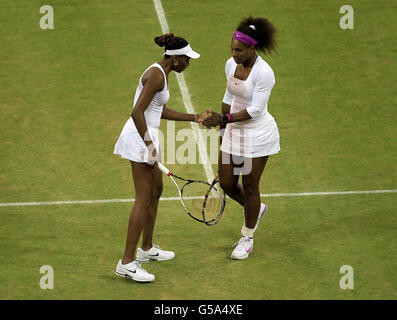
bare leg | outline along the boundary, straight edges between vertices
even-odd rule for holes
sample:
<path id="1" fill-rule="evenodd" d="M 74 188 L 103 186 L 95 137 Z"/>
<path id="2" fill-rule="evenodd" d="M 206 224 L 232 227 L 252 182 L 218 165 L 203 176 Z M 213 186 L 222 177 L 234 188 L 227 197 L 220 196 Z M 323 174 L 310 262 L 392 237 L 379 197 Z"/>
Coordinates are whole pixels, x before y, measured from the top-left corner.
<path id="1" fill-rule="evenodd" d="M 147 217 L 144 226 L 143 230 L 142 245 L 142 249 L 146 251 L 150 249 L 153 245 L 153 235 L 159 200 L 162 193 L 163 187 L 162 174 L 160 170 L 154 168 L 152 171 L 153 182 L 152 195 Z"/>
<path id="2" fill-rule="evenodd" d="M 220 152 L 218 163 L 219 176 L 220 182 L 221 187 L 229 197 L 236 201 L 243 207 L 245 202 L 244 191 L 243 186 L 238 182 L 239 178 L 239 175 L 235 175 L 233 171 L 236 166 L 233 164 L 231 155 L 223 152 Z"/>
<path id="3" fill-rule="evenodd" d="M 127 233 L 126 245 L 122 263 L 125 264 L 132 262 L 135 256 L 136 247 L 149 214 L 150 203 L 151 203 L 153 181 L 152 172 L 153 168 L 144 163 L 131 162 L 133 179 L 135 190 L 135 202 L 132 209 L 129 221 Z"/>
<path id="4" fill-rule="evenodd" d="M 268 159 L 268 156 L 264 157 L 249 159 L 252 160 L 252 166 L 251 171 L 247 174 L 242 176 L 243 187 L 245 196 L 245 201 L 244 205 L 245 213 L 245 223 L 246 227 L 251 228 L 255 227 L 260 208 L 261 202 L 259 186 L 260 180 Z"/>
<path id="5" fill-rule="evenodd" d="M 257 158 L 249 159 L 247 160 L 251 161 L 251 171 L 242 174 L 242 180 L 243 184 L 238 183 L 239 176 L 234 173 L 235 168 L 241 168 L 243 164 L 236 165 L 233 161 L 233 157 L 229 154 L 221 152 L 219 158 L 219 172 L 220 184 L 228 196 L 236 201 L 244 207 L 245 217 L 245 225 L 249 228 L 254 228 L 256 223 L 261 203 L 259 185 L 260 179 L 267 162 L 269 156 Z"/>

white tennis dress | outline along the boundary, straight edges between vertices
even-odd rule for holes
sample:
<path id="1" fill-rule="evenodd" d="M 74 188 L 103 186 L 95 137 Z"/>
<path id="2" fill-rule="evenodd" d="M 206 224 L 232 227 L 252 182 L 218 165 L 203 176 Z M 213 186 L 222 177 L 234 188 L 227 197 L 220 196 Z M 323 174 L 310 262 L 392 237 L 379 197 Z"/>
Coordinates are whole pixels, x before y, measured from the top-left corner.
<path id="1" fill-rule="evenodd" d="M 227 124 L 224 135 L 222 140 L 221 151 L 226 153 L 249 158 L 254 158 L 266 156 L 278 153 L 280 150 L 280 140 L 278 128 L 274 118 L 268 111 L 268 101 L 270 97 L 271 91 L 275 83 L 275 78 L 272 68 L 259 56 L 258 56 L 247 79 L 241 80 L 234 77 L 237 65 L 232 57 L 226 63 L 225 70 L 227 82 L 227 86 L 223 102 L 231 106 L 230 113 L 236 113 L 246 109 L 252 119 Z"/>
<path id="2" fill-rule="evenodd" d="M 156 93 L 154 97 L 146 110 L 145 110 L 144 115 L 150 137 L 153 142 L 158 154 L 160 154 L 160 145 L 158 131 L 159 126 L 164 104 L 166 104 L 169 99 L 169 92 L 166 75 L 163 69 L 158 63 L 155 63 L 146 69 L 140 78 L 138 86 L 135 93 L 134 102 L 134 108 L 143 88 L 142 79 L 145 72 L 151 68 L 158 68 L 164 73 L 164 87 L 162 91 Z M 136 128 L 133 119 L 130 117 L 125 124 L 114 148 L 114 154 L 118 154 L 123 158 L 136 162 L 148 162 L 148 156 L 149 150 Z"/>

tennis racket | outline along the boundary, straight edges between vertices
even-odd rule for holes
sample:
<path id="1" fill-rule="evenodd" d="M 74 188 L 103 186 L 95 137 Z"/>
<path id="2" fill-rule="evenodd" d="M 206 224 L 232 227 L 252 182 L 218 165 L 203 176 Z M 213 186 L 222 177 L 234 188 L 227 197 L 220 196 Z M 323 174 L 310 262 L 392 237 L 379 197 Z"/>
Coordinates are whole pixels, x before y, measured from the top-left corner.
<path id="1" fill-rule="evenodd" d="M 216 178 L 210 183 L 198 180 L 185 179 L 174 174 L 162 164 L 158 162 L 158 168 L 172 180 L 178 191 L 183 208 L 189 216 L 195 220 L 210 226 L 217 224 L 221 218 L 223 214 L 226 202 L 226 196 L 224 191 L 220 187 L 219 182 Z M 176 179 L 184 183 L 181 188 L 176 181 Z"/>

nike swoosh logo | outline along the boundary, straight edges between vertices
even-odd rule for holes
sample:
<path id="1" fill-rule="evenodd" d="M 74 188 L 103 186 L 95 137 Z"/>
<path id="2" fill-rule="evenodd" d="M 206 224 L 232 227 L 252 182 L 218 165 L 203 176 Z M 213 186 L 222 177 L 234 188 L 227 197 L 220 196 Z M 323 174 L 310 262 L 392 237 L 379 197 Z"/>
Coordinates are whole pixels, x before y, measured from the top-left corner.
<path id="1" fill-rule="evenodd" d="M 136 270 L 132 270 L 126 268 L 124 269 L 130 272 L 135 273 L 136 273 Z"/>
<path id="2" fill-rule="evenodd" d="M 147 254 L 150 256 L 159 256 L 159 255 L 158 251 L 156 254 Z"/>

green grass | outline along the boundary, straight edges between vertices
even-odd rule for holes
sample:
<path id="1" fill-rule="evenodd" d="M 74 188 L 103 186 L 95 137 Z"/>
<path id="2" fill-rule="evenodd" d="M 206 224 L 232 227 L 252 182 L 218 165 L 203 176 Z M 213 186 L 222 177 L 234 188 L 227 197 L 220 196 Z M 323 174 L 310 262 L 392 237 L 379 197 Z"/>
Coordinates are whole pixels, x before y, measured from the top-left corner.
<path id="1" fill-rule="evenodd" d="M 301 198 L 268 200 L 270 210 L 255 238 L 256 248 L 248 260 L 234 261 L 229 258 L 233 244 L 238 238 L 242 214 L 235 204 L 229 204 L 228 213 L 217 227 L 211 228 L 194 223 L 181 212 L 177 202 L 171 202 L 160 209 L 157 224 L 156 241 L 175 249 L 177 256 L 173 261 L 145 264 L 146 268 L 157 275 L 156 281 L 148 285 L 140 285 L 114 276 L 115 263 L 122 253 L 125 237 L 124 233 L 130 204 L 122 204 L 32 208 L 28 210 L 20 208 L 9 209 L 1 216 L 2 252 L 8 252 L 1 259 L 2 272 L 0 278 L 2 285 L 2 298 L 9 299 L 348 299 L 396 299 L 394 272 L 396 268 L 395 220 L 389 213 L 397 209 L 394 199 L 387 195 L 367 195 L 358 199 L 354 196 L 317 197 L 309 200 Z M 353 266 L 355 274 L 355 289 L 346 291 L 339 288 L 339 268 L 345 264 Z M 41 290 L 39 286 L 40 275 L 39 268 L 43 265 L 52 265 L 55 275 L 54 290 Z M 345 208 L 347 200 L 351 207 Z"/>
<path id="2" fill-rule="evenodd" d="M 151 285 L 142 285 L 114 276 L 114 268 L 123 251 L 128 218 L 132 203 L 27 207 L 0 207 L 0 299 L 397 299 L 397 241 L 396 231 L 397 194 L 387 194 L 267 198 L 270 210 L 256 233 L 254 253 L 245 261 L 233 261 L 229 258 L 233 243 L 238 240 L 242 220 L 241 209 L 230 200 L 221 223 L 211 228 L 198 224 L 186 216 L 177 201 L 161 202 L 155 237 L 156 243 L 177 253 L 176 260 L 145 265 L 157 277 Z M 278 52 L 266 58 L 275 72 L 276 82 L 269 104 L 269 110 L 277 121 L 281 136 L 281 153 L 270 159 L 261 181 L 261 193 L 396 189 L 397 174 L 395 69 L 395 3 L 391 1 L 349 1 L 354 8 L 355 30 L 339 29 L 339 8 L 345 2 L 292 1 L 251 1 L 249 6 L 238 1 L 186 1 L 182 4 L 174 0 L 163 3 L 170 30 L 187 39 L 202 56 L 184 72 L 195 110 L 219 110 L 225 87 L 224 63 L 230 55 L 230 37 L 241 18 L 251 13 L 269 18 L 278 30 Z M 55 14 L 55 30 L 39 29 L 41 1 L 1 1 L 0 38 L 0 96 L 1 204 L 10 202 L 134 198 L 129 163 L 112 154 L 115 141 L 131 111 L 133 96 L 140 73 L 152 63 L 161 59 L 162 50 L 152 41 L 161 31 L 152 1 L 51 1 Z M 40 265 L 52 265 L 55 273 L 55 290 L 40 290 Z M 341 290 L 339 269 L 343 264 L 354 267 L 354 290 Z M 175 76 L 169 78 L 171 96 L 168 106 L 183 112 L 184 107 Z M 173 169 L 190 176 L 203 177 L 202 165 L 169 164 Z M 176 196 L 174 186 L 166 179 L 163 197 Z M 176 129 L 189 128 L 188 123 L 176 123 Z M 161 127 L 165 133 L 168 124 L 165 120 Z"/>

